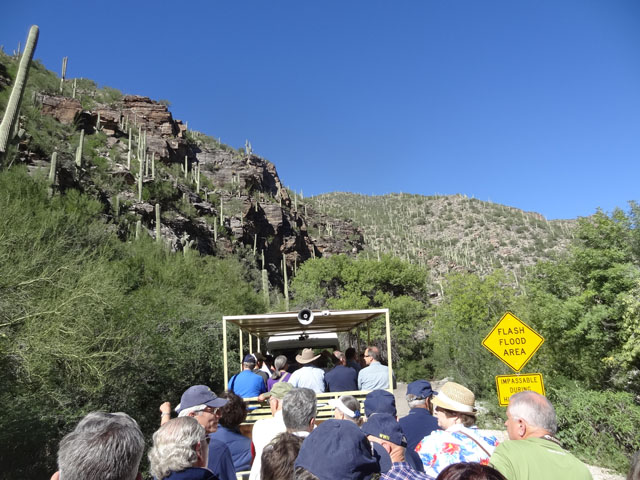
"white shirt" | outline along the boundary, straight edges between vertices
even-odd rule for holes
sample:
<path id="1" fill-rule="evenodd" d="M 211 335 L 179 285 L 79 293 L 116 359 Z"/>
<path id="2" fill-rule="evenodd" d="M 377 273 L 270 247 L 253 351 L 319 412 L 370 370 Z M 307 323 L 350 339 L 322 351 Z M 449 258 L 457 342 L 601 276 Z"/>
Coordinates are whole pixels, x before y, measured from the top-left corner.
<path id="1" fill-rule="evenodd" d="M 250 473 L 249 480 L 260 480 L 261 461 L 261 457 L 264 447 L 279 434 L 286 431 L 286 427 L 283 418 L 282 410 L 278 410 L 272 418 L 258 420 L 254 425 L 252 432 L 252 440 L 255 451 L 255 456 Z"/>
<path id="2" fill-rule="evenodd" d="M 310 388 L 316 393 L 321 393 L 325 392 L 324 371 L 318 367 L 310 366 L 305 366 L 293 372 L 288 381 L 294 387 Z"/>

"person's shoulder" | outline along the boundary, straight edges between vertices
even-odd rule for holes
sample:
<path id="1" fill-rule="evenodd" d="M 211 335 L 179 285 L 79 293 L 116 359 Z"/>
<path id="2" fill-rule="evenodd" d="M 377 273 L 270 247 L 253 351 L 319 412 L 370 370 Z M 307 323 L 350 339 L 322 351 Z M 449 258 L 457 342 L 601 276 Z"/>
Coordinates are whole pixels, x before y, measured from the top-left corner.
<path id="1" fill-rule="evenodd" d="M 210 435 L 210 448 L 213 447 L 219 454 L 223 454 L 226 452 L 224 451 L 229 452 L 229 449 L 226 443 L 218 438 L 212 437 Z"/>
<path id="2" fill-rule="evenodd" d="M 433 430 L 430 434 L 425 436 L 419 443 L 415 451 L 418 451 L 419 447 L 423 445 L 437 444 L 444 441 L 445 439 L 450 440 L 452 439 L 450 434 L 444 430 Z"/>
<path id="3" fill-rule="evenodd" d="M 166 480 L 219 480 L 219 477 L 210 470 L 205 468 L 195 467 L 187 467 L 187 468 L 178 472 L 172 472 L 170 476 L 166 477 Z"/>

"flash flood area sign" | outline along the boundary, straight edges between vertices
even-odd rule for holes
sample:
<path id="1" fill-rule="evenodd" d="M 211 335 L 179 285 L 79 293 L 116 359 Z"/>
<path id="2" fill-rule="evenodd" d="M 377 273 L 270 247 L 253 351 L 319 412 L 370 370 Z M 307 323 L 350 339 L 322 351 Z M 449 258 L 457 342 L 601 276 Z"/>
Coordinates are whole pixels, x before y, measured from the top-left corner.
<path id="1" fill-rule="evenodd" d="M 507 312 L 495 326 L 481 344 L 516 372 L 520 371 L 542 344 L 544 342 L 544 338 L 510 312 Z"/>
<path id="2" fill-rule="evenodd" d="M 508 406 L 511 395 L 527 390 L 536 392 L 542 395 L 545 395 L 544 385 L 541 373 L 534 373 L 532 374 L 500 375 L 495 377 L 499 404 L 501 406 Z"/>

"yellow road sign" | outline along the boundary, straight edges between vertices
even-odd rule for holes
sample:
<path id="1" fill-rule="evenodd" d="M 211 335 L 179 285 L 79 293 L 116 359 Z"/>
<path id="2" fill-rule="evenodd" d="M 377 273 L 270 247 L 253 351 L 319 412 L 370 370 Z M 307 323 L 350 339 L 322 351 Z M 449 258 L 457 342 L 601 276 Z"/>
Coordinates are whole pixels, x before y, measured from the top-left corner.
<path id="1" fill-rule="evenodd" d="M 544 385 L 541 373 L 534 373 L 532 374 L 500 375 L 495 377 L 499 403 L 500 406 L 508 406 L 511 395 L 522 391 L 529 390 L 545 395 Z"/>
<path id="2" fill-rule="evenodd" d="M 510 312 L 507 312 L 484 339 L 482 345 L 516 372 L 520 371 L 542 344 L 544 342 L 544 338 Z"/>

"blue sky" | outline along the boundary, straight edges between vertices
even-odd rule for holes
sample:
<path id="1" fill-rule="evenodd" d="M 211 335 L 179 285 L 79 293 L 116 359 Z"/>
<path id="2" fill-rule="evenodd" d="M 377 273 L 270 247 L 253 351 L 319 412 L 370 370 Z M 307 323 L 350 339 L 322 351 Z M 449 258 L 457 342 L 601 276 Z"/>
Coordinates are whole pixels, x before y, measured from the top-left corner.
<path id="1" fill-rule="evenodd" d="M 279 1 L 249 0 L 89 2 L 24 0 L 5 4 L 0 22 L 0 43 L 9 53 L 25 40 L 30 24 L 39 24 L 41 31 L 36 57 L 59 74 L 62 56 L 69 56 L 67 77 L 85 77 L 126 92 L 169 100 L 174 117 L 237 148 L 249 138 L 256 153 L 275 163 L 283 183 L 307 196 L 336 190 L 372 194 L 403 192 L 429 195 L 458 193 L 541 213 L 551 219 L 589 215 L 599 207 L 607 211 L 640 198 L 637 187 L 640 176 L 640 3 L 636 0 L 394 0 Z"/>

